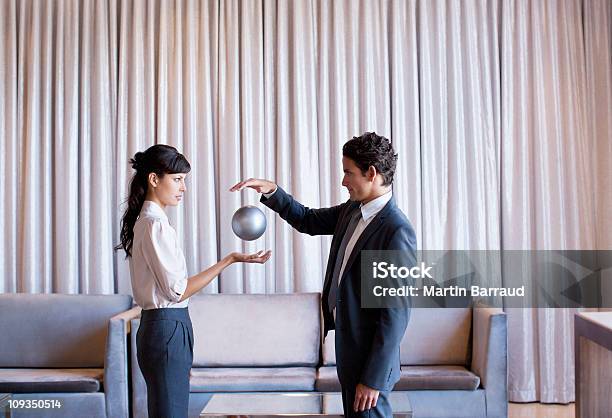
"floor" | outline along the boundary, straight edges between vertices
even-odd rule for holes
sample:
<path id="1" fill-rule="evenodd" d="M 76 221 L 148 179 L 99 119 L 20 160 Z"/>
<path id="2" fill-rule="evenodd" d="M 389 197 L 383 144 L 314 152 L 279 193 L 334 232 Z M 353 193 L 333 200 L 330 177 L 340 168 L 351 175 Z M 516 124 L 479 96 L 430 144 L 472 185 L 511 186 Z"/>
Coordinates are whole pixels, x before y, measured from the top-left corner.
<path id="1" fill-rule="evenodd" d="M 575 404 L 572 403 L 567 405 L 548 404 L 530 403 L 509 403 L 509 418 L 575 418 Z"/>

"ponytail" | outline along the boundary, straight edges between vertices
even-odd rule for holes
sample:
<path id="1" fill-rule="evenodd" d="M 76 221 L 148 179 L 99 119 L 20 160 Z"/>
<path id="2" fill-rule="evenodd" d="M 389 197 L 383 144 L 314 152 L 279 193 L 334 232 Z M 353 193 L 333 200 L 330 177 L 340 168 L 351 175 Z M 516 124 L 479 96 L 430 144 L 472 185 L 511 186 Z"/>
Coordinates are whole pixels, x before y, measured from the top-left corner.
<path id="1" fill-rule="evenodd" d="M 120 239 L 121 243 L 114 248 L 116 250 L 123 249 L 126 254 L 126 258 L 130 257 L 134 234 L 133 229 L 142 207 L 146 197 L 148 180 L 144 170 L 139 170 L 139 160 L 141 160 L 143 153 L 138 151 L 134 158 L 130 159 L 130 163 L 137 171 L 131 179 L 129 187 L 129 195 L 127 201 L 127 208 L 121 220 L 121 226 Z"/>

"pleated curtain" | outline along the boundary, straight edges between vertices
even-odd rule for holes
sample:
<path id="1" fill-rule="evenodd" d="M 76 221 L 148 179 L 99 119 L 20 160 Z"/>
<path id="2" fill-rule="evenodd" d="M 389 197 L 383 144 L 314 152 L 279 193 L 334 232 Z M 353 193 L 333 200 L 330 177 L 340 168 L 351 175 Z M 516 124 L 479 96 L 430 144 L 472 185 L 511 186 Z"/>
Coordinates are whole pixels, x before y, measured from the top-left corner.
<path id="1" fill-rule="evenodd" d="M 231 214 L 242 205 L 259 203 L 255 192 L 229 193 L 228 189 L 241 178 L 258 177 L 274 180 L 309 207 L 333 206 L 349 198 L 341 186 L 341 147 L 351 137 L 371 130 L 391 138 L 399 156 L 393 194 L 415 227 L 420 249 L 612 249 L 612 6 L 608 0 L 321 1 L 217 0 L 154 1 L 136 0 L 56 1 L 4 0 L 0 8 L 0 291 L 39 293 L 131 293 L 129 273 L 123 252 L 114 252 L 131 170 L 127 160 L 136 152 L 156 143 L 172 144 L 187 156 L 192 166 L 183 203 L 168 214 L 182 242 L 190 274 L 198 273 L 231 251 L 273 250 L 273 259 L 265 265 L 233 265 L 203 292 L 273 293 L 321 291 L 330 238 L 300 235 L 268 210 L 268 230 L 258 241 L 246 243 L 232 235 Z M 509 310 L 510 399 L 516 401 L 573 402 L 573 310 Z"/>

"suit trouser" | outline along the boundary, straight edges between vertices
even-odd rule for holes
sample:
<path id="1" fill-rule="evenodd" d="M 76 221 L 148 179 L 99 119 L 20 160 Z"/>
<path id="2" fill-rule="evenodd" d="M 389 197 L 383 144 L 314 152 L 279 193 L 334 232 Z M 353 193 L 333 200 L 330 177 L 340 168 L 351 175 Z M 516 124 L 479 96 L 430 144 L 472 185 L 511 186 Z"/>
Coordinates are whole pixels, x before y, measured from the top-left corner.
<path id="1" fill-rule="evenodd" d="M 354 385 L 342 385 L 342 394 L 344 413 L 345 417 L 356 418 L 392 418 L 393 415 L 391 406 L 389 402 L 389 391 L 380 391 L 376 406 L 376 407 L 364 410 L 366 411 L 355 412 L 353 407 L 354 403 L 356 384 Z"/>
<path id="2" fill-rule="evenodd" d="M 189 402 L 189 377 L 193 359 L 193 331 L 187 308 L 161 308 L 142 311 L 140 326 L 137 333 L 137 359 L 147 387 L 147 401 L 149 418 L 187 418 Z"/>

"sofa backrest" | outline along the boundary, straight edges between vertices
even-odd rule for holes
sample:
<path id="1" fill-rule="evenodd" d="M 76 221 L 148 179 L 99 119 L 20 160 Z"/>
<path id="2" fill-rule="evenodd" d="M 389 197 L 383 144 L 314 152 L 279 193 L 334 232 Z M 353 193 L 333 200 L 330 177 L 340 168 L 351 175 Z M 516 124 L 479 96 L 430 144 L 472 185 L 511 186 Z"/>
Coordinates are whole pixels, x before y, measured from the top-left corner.
<path id="1" fill-rule="evenodd" d="M 83 295 L 31 294 L 0 294 L 0 368 L 22 367 L 27 368 L 36 368 L 103 367 L 104 363 L 106 339 L 109 319 L 115 315 L 130 309 L 132 305 L 132 297 L 127 295 Z"/>
<path id="2" fill-rule="evenodd" d="M 228 294 L 203 295 L 190 298 L 189 310 L 194 332 L 194 367 L 239 367 L 243 366 L 260 367 L 301 366 L 316 366 L 319 359 L 320 337 L 320 293 L 295 293 L 262 295 Z"/>
<path id="3" fill-rule="evenodd" d="M 413 308 L 411 312 L 408 326 L 400 347 L 400 360 L 402 365 L 466 365 L 469 361 L 472 314 L 471 308 Z M 323 346 L 323 365 L 336 365 L 334 339 L 334 332 L 330 331 L 327 336 Z"/>
<path id="4" fill-rule="evenodd" d="M 336 365 L 335 348 L 335 331 L 330 330 L 324 340 L 322 348 L 322 362 L 323 366 L 331 366 Z"/>
<path id="5" fill-rule="evenodd" d="M 416 308 L 411 311 L 410 320 L 400 348 L 400 360 L 402 365 L 469 365 L 469 355 L 471 349 L 472 308 Z"/>

